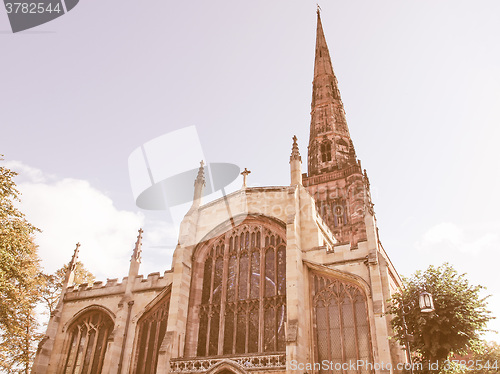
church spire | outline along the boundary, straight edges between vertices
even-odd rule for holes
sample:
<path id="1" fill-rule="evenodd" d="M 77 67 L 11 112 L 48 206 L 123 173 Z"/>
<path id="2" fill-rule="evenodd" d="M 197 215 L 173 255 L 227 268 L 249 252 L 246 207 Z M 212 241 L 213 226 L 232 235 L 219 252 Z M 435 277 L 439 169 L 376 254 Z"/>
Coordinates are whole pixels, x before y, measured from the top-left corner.
<path id="1" fill-rule="evenodd" d="M 319 8 L 317 11 L 317 21 L 316 44 L 315 66 L 314 71 L 314 77 L 324 74 L 334 75 L 330 57 L 329 52 L 323 30 Z"/>
<path id="2" fill-rule="evenodd" d="M 341 243 L 351 243 L 351 249 L 357 248 L 357 243 L 366 240 L 366 226 L 364 220 L 365 214 L 359 214 L 369 208 L 366 201 L 363 185 L 363 174 L 349 132 L 346 120 L 344 108 L 335 74 L 333 70 L 330 55 L 324 33 L 320 14 L 318 8 L 317 19 L 316 43 L 311 111 L 310 135 L 308 150 L 308 172 L 301 182 L 315 200 L 318 211 L 331 230 L 337 240 Z"/>
<path id="3" fill-rule="evenodd" d="M 311 105 L 311 120 L 308 159 L 308 174 L 311 176 L 341 168 L 352 162 L 352 152 L 350 148 L 351 141 L 337 80 L 333 70 L 331 60 L 322 25 L 319 9 L 317 15 L 317 26 L 316 43 L 312 100 Z"/>

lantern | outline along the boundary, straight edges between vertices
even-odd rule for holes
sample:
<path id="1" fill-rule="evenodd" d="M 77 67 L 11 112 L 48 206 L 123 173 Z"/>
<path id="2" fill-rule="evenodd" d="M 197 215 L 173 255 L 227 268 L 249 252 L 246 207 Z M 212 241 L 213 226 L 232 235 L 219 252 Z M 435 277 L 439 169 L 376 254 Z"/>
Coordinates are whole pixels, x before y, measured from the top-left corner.
<path id="1" fill-rule="evenodd" d="M 420 293 L 419 300 L 419 304 L 421 312 L 428 313 L 434 311 L 433 299 L 431 294 L 425 291 L 424 291 Z"/>

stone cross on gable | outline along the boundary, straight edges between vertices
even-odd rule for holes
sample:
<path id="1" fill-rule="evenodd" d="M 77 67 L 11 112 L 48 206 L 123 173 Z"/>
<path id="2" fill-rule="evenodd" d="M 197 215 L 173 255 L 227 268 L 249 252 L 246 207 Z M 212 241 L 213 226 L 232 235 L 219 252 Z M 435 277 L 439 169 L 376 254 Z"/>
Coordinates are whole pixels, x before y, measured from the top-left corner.
<path id="1" fill-rule="evenodd" d="M 240 174 L 243 175 L 243 184 L 242 188 L 246 188 L 247 186 L 247 177 L 249 173 L 250 175 L 251 171 L 247 170 L 247 168 L 245 168 L 243 172 Z"/>

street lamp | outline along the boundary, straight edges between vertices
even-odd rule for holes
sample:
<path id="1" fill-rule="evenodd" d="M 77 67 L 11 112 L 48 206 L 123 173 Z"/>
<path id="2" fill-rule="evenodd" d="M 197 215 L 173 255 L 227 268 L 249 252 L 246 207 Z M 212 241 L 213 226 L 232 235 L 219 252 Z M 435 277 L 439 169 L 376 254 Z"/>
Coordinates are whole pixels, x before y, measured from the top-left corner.
<path id="1" fill-rule="evenodd" d="M 413 374 L 413 364 L 411 354 L 410 346 L 410 342 L 413 342 L 413 335 L 409 334 L 408 335 L 406 320 L 405 316 L 408 314 L 405 310 L 405 306 L 403 302 L 403 310 L 402 317 L 403 327 L 405 339 L 406 351 L 408 363 L 410 364 L 410 373 Z M 429 292 L 424 291 L 419 294 L 419 305 L 421 313 L 429 313 L 435 310 L 434 307 L 432 296 Z"/>
<path id="2" fill-rule="evenodd" d="M 421 312 L 425 313 L 429 313 L 435 311 L 432 296 L 431 294 L 425 291 L 424 291 L 420 293 L 419 298 L 419 304 Z"/>
<path id="3" fill-rule="evenodd" d="M 413 364 L 411 355 L 410 344 L 410 340 L 412 343 L 413 339 L 413 335 L 409 334 L 408 333 L 406 321 L 405 315 L 406 317 L 407 313 L 406 311 L 405 313 L 405 307 L 403 303 L 403 309 L 402 318 L 404 333 L 405 340 L 406 352 L 407 360 L 410 366 L 410 373 L 413 374 Z"/>

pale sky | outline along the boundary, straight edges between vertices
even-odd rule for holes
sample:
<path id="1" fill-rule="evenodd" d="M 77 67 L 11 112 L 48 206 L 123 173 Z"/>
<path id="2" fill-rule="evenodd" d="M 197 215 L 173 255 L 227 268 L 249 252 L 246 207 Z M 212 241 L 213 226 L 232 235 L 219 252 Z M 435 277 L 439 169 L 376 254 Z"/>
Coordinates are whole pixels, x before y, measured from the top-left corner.
<path id="1" fill-rule="evenodd" d="M 37 236 L 44 267 L 51 272 L 69 260 L 76 242 L 81 241 L 81 259 L 99 279 L 125 276 L 139 226 L 144 228 L 142 274 L 169 269 L 176 232 L 168 220 L 171 212 L 153 213 L 136 208 L 128 174 L 128 157 L 137 147 L 168 132 L 195 125 L 208 162 L 226 162 L 250 169 L 250 186 L 289 185 L 289 159 L 292 135 L 297 135 L 303 160 L 307 154 L 316 24 L 315 1 L 174 1 L 83 0 L 64 17 L 25 32 L 11 34 L 6 12 L 0 9 L 0 154 L 6 155 L 4 164 L 21 173 L 17 181 L 23 193 L 22 208 L 32 222 L 45 231 Z M 400 274 L 409 276 L 418 269 L 447 261 L 466 274 L 472 283 L 487 286 L 493 313 L 500 316 L 500 287 L 496 277 L 500 255 L 500 204 L 497 194 L 500 189 L 500 42 L 500 3 L 496 1 L 423 0 L 418 2 L 357 0 L 321 2 L 323 25 L 356 151 L 370 178 L 382 243 Z M 489 326 L 500 331 L 499 320 Z"/>

